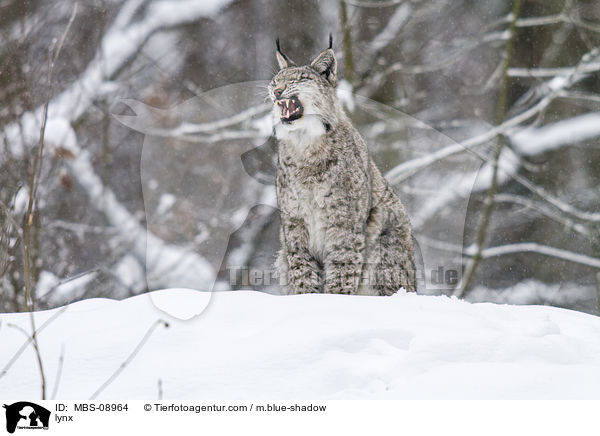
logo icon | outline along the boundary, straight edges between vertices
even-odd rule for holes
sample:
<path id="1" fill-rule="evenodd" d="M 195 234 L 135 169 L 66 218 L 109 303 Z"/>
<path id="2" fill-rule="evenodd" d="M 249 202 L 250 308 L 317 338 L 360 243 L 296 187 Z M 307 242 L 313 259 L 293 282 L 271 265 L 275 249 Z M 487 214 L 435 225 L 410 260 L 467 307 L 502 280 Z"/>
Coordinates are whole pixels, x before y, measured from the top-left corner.
<path id="1" fill-rule="evenodd" d="M 4 404 L 3 406 L 6 410 L 6 428 L 9 433 L 14 433 L 17 428 L 22 429 L 48 429 L 49 421 L 51 412 L 45 408 L 34 403 L 23 401 L 8 405 Z"/>

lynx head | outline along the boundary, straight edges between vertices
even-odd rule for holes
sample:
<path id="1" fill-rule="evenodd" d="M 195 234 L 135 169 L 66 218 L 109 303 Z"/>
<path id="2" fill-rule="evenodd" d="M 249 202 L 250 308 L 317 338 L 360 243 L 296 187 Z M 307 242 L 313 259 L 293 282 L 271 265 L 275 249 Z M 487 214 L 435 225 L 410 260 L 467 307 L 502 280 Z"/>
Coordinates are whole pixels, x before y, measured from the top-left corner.
<path id="1" fill-rule="evenodd" d="M 327 130 L 336 124 L 339 105 L 335 91 L 337 83 L 337 62 L 332 46 L 332 39 L 330 34 L 330 46 L 322 52 L 308 65 L 298 66 L 281 51 L 279 41 L 276 42 L 277 48 L 276 55 L 280 70 L 273 78 L 268 87 L 269 95 L 273 103 L 273 109 L 277 130 L 291 131 L 300 129 Z"/>

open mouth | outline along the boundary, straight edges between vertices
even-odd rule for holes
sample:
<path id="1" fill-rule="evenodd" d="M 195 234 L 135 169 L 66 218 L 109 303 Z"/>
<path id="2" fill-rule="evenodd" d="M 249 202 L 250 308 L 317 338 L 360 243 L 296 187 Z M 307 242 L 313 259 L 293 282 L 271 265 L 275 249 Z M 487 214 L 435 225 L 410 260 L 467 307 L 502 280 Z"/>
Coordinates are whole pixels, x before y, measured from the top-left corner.
<path id="1" fill-rule="evenodd" d="M 280 109 L 280 120 L 285 123 L 289 123 L 300 118 L 303 113 L 303 107 L 297 97 L 293 96 L 292 98 L 286 99 L 277 100 L 276 102 Z"/>

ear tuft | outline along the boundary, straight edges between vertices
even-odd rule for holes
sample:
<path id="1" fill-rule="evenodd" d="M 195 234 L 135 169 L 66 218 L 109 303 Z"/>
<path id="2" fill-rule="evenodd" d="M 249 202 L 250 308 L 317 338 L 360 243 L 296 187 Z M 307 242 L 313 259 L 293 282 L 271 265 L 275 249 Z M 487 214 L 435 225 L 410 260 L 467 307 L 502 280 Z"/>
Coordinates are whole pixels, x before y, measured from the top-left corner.
<path id="1" fill-rule="evenodd" d="M 278 64 L 280 69 L 286 68 L 290 66 L 295 66 L 295 63 L 288 58 L 281 50 L 280 46 L 280 42 L 279 38 L 276 38 L 276 56 Z"/>
<path id="2" fill-rule="evenodd" d="M 332 33 L 330 33 L 329 36 L 329 47 L 327 48 L 332 49 L 333 42 Z"/>
<path id="3" fill-rule="evenodd" d="M 322 52 L 312 61 L 311 66 L 314 69 L 320 74 L 325 77 L 330 84 L 335 87 L 337 84 L 337 61 L 334 52 L 332 48 L 328 48 Z"/>

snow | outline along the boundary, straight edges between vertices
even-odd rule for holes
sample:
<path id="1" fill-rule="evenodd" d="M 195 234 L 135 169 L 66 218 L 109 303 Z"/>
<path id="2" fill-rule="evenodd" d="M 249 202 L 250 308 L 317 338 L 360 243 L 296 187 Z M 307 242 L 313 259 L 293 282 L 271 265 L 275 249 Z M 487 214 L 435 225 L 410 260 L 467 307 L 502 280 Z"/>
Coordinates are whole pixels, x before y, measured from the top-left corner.
<path id="1" fill-rule="evenodd" d="M 171 316 L 180 320 L 189 320 L 202 313 L 207 307 L 211 299 L 212 293 L 208 292 L 197 292 L 187 289 L 169 289 L 168 291 L 156 292 L 150 293 L 151 300 L 154 305 L 166 314 Z"/>
<path id="2" fill-rule="evenodd" d="M 270 111 L 265 115 L 257 119 L 252 119 L 251 123 L 254 129 L 255 129 L 262 135 L 266 137 L 270 136 L 272 134 L 274 125 L 272 113 Z"/>
<path id="3" fill-rule="evenodd" d="M 489 303 L 473 304 L 453 298 L 402 293 L 389 297 L 375 297 L 313 294 L 309 295 L 277 296 L 249 291 L 206 293 L 182 289 L 157 291 L 120 301 L 94 299 L 73 303 L 38 334 L 49 386 L 53 387 L 62 343 L 65 351 L 63 372 L 57 395 L 59 399 L 87 399 L 118 369 L 147 332 L 161 318 L 169 323 L 169 328 L 157 327 L 136 357 L 97 399 L 155 399 L 157 382 L 161 379 L 165 399 L 488 399 L 567 399 L 600 398 L 600 318 L 554 307 L 500 305 Z M 36 360 L 30 347 L 0 380 L 0 390 L 5 397 L 34 398 L 40 395 Z M 6 364 L 24 340 L 22 333 L 8 324 L 29 328 L 29 314 L 2 314 L 0 367 Z M 59 309 L 35 313 L 38 327 Z"/>
<path id="4" fill-rule="evenodd" d="M 339 81 L 336 91 L 336 95 L 341 103 L 349 112 L 353 112 L 355 110 L 356 104 L 353 93 L 352 94 L 353 89 L 352 85 L 346 80 L 343 79 Z"/>
<path id="5" fill-rule="evenodd" d="M 230 220 L 232 227 L 237 228 L 241 227 L 248 215 L 250 208 L 249 206 L 245 206 L 238 209 L 231 215 Z"/>
<path id="6" fill-rule="evenodd" d="M 600 259 L 582 254 L 572 252 L 555 247 L 551 247 L 541 244 L 530 242 L 508 244 L 487 248 L 481 253 L 484 259 L 500 255 L 510 254 L 514 253 L 533 252 L 566 260 L 595 268 L 600 268 Z"/>
<path id="7" fill-rule="evenodd" d="M 152 289 L 168 286 L 194 287 L 197 283 L 212 283 L 215 273 L 211 265 L 200 255 L 184 248 L 167 244 L 142 226 L 136 217 L 131 214 L 118 200 L 113 191 L 105 187 L 100 179 L 93 169 L 89 153 L 81 149 L 73 160 L 69 161 L 69 165 L 78 182 L 85 190 L 92 204 L 102 212 L 119 233 L 124 241 L 129 241 L 132 245 L 132 253 L 140 264 L 145 265 L 148 285 Z"/>
<path id="8" fill-rule="evenodd" d="M 172 208 L 175 204 L 177 199 L 176 196 L 170 193 L 163 193 L 159 199 L 158 205 L 155 212 L 158 215 L 164 215 L 168 213 Z"/>
<path id="9" fill-rule="evenodd" d="M 600 113 L 593 112 L 563 120 L 554 123 L 550 125 L 539 128 L 528 128 L 521 131 L 511 137 L 513 144 L 520 153 L 527 156 L 538 155 L 565 145 L 573 145 L 579 142 L 600 136 Z"/>
<path id="10" fill-rule="evenodd" d="M 14 216 L 20 216 L 25 214 L 27 209 L 28 202 L 29 196 L 29 189 L 23 185 L 17 192 L 15 196 L 14 203 L 14 213 L 13 211 Z"/>
<path id="11" fill-rule="evenodd" d="M 124 287 L 131 289 L 135 289 L 136 284 L 143 283 L 145 279 L 145 272 L 139 261 L 133 255 L 125 255 L 113 268 L 114 273 Z"/>
<path id="12" fill-rule="evenodd" d="M 86 285 L 92 281 L 97 275 L 94 271 L 66 281 L 62 281 L 55 275 L 48 271 L 44 270 L 40 272 L 35 291 L 37 299 L 43 299 L 46 304 L 57 305 L 62 302 L 82 298 L 84 297 L 85 289 Z"/>
<path id="13" fill-rule="evenodd" d="M 41 298 L 49 292 L 53 290 L 60 282 L 60 280 L 57 276 L 50 272 L 45 270 L 40 272 L 39 277 L 37 281 L 36 289 L 35 293 L 37 298 Z"/>
<path id="14" fill-rule="evenodd" d="M 409 3 L 402 3 L 395 11 L 388 21 L 386 25 L 380 33 L 376 35 L 374 39 L 370 43 L 367 50 L 364 50 L 364 54 L 378 53 L 394 40 L 394 39 L 400 30 L 411 17 L 413 10 L 413 6 Z"/>
<path id="15" fill-rule="evenodd" d="M 142 9 L 146 1 L 142 0 L 129 0 L 123 5 L 113 23 L 104 34 L 99 49 L 82 74 L 73 84 L 51 100 L 48 107 L 48 125 L 56 124 L 56 132 L 70 132 L 64 123 L 79 119 L 98 97 L 115 90 L 114 77 L 117 71 L 125 64 L 158 33 L 180 25 L 191 23 L 205 17 L 211 17 L 231 3 L 231 0 L 184 0 L 172 1 L 166 0 L 154 2 L 147 6 L 143 19 L 136 20 L 137 15 Z M 10 151 L 17 156 L 22 156 L 23 148 L 37 143 L 43 110 L 43 105 L 33 111 L 24 113 L 21 117 L 20 123 L 12 123 L 3 129 Z M 164 45 L 170 40 L 166 37 L 150 43 Z"/>
<path id="16" fill-rule="evenodd" d="M 79 148 L 75 133 L 71 126 L 70 122 L 65 118 L 60 117 L 58 118 L 48 119 L 44 135 L 45 137 L 45 142 L 51 152 L 53 152 L 59 148 L 69 151 L 74 155 L 79 152 Z"/>
<path id="17" fill-rule="evenodd" d="M 74 85 L 52 100 L 49 111 L 49 119 L 56 117 L 69 117 L 76 120 L 93 102 L 95 94 L 98 90 L 102 90 L 102 83 L 112 78 L 117 70 L 157 32 L 176 26 L 193 22 L 203 17 L 209 17 L 228 4 L 231 0 L 208 0 L 198 1 L 194 0 L 164 1 L 155 2 L 148 6 L 147 11 L 142 20 L 135 21 L 134 16 L 144 2 L 137 0 L 130 0 L 125 5 L 113 24 L 104 35 L 101 44 L 101 48 L 86 70 Z"/>
<path id="18" fill-rule="evenodd" d="M 468 293 L 467 299 L 472 302 L 489 302 L 524 305 L 541 304 L 560 306 L 579 307 L 583 310 L 596 306 L 596 291 L 593 286 L 582 286 L 575 283 L 563 284 L 552 284 L 544 283 L 534 279 L 527 279 L 512 286 L 504 289 L 493 289 L 485 287 L 477 287 Z"/>

